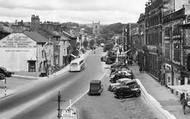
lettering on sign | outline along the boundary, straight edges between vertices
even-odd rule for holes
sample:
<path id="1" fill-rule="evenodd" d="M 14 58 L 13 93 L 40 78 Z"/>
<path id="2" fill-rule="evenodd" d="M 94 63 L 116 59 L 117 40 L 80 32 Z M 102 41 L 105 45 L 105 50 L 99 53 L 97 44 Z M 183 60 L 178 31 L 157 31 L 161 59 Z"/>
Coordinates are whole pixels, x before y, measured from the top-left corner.
<path id="1" fill-rule="evenodd" d="M 28 37 L 22 34 L 13 34 L 9 36 L 4 39 L 0 42 L 0 47 L 3 48 L 35 48 L 36 46 L 35 42 Z"/>

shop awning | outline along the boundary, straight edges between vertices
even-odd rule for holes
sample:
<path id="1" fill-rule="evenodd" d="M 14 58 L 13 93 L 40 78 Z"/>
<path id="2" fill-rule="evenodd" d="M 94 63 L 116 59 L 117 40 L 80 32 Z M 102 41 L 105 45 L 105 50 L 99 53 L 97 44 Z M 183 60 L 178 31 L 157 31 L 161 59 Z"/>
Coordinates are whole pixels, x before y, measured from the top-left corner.
<path id="1" fill-rule="evenodd" d="M 182 85 L 172 86 L 168 86 L 168 87 L 177 91 L 181 93 L 189 93 L 190 95 L 190 85 L 185 84 L 187 85 Z"/>

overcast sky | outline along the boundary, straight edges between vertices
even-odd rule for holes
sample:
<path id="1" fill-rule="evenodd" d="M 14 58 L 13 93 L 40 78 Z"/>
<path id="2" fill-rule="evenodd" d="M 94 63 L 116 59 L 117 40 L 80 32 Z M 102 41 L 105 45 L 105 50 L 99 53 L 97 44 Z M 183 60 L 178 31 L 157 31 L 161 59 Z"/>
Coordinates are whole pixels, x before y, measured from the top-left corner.
<path id="1" fill-rule="evenodd" d="M 45 21 L 71 22 L 85 23 L 86 24 L 92 23 L 92 21 L 99 21 L 103 24 L 107 24 L 119 22 L 126 23 L 131 22 L 135 22 L 137 21 L 140 14 L 144 12 L 145 4 L 146 0 L 0 0 L 0 21 L 7 21 L 12 22 L 16 20 L 16 18 L 19 22 L 21 19 L 25 21 L 30 21 L 30 18 L 32 14 L 40 15 L 39 16 L 42 22 Z"/>

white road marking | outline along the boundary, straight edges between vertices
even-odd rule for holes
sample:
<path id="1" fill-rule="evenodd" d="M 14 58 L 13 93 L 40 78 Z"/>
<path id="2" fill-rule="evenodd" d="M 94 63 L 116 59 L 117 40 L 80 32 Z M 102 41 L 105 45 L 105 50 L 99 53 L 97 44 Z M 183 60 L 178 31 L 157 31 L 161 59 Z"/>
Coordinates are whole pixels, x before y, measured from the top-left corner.
<path id="1" fill-rule="evenodd" d="M 74 101 L 71 103 L 71 106 L 75 104 L 77 102 L 85 95 L 88 93 L 88 88 L 85 92 Z M 105 73 L 101 76 L 99 76 L 101 77 L 96 80 L 102 80 L 104 77 L 106 73 Z M 66 109 L 68 109 L 70 107 L 68 106 Z"/>

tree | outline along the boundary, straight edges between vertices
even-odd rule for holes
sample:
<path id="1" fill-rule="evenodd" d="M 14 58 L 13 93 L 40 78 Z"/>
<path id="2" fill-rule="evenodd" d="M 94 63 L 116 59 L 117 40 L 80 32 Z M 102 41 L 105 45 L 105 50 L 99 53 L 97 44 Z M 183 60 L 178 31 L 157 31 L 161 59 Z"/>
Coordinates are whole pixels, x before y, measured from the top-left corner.
<path id="1" fill-rule="evenodd" d="M 104 51 L 108 51 L 114 47 L 114 44 L 112 43 L 107 43 L 104 47 Z"/>
<path id="2" fill-rule="evenodd" d="M 84 40 L 83 42 L 83 46 L 86 50 L 88 46 L 88 41 L 86 40 Z"/>
<path id="3" fill-rule="evenodd" d="M 95 44 L 95 40 L 93 39 L 91 40 L 90 40 L 89 44 L 91 49 L 93 49 Z"/>

